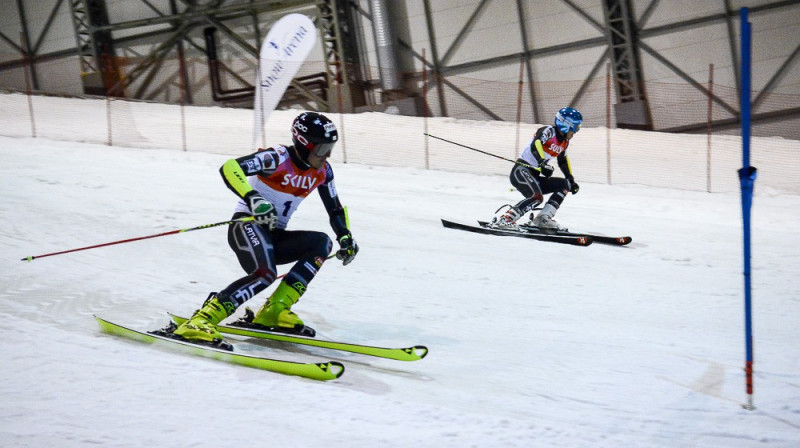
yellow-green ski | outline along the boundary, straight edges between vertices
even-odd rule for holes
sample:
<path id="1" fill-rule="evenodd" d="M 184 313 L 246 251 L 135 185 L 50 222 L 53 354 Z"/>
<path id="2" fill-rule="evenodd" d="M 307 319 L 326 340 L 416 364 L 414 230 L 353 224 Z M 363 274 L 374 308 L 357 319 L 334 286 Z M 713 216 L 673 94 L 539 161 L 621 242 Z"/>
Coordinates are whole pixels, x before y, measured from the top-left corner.
<path id="1" fill-rule="evenodd" d="M 401 361 L 416 361 L 425 357 L 428 352 L 427 347 L 419 345 L 403 348 L 391 348 L 362 345 L 317 339 L 262 330 L 237 326 L 219 324 L 216 328 L 222 333 L 286 342 L 342 351 Z M 179 325 L 188 319 L 176 315 L 170 314 L 173 321 Z"/>
<path id="2" fill-rule="evenodd" d="M 326 381 L 338 378 L 344 373 L 344 367 L 341 363 L 333 361 L 314 363 L 302 363 L 242 354 L 226 350 L 196 344 L 151 333 L 135 330 L 109 321 L 94 315 L 103 332 L 120 336 L 147 343 L 156 343 L 178 349 L 191 354 L 210 358 L 222 361 L 270 371 L 290 375 L 294 375 L 316 380 Z"/>

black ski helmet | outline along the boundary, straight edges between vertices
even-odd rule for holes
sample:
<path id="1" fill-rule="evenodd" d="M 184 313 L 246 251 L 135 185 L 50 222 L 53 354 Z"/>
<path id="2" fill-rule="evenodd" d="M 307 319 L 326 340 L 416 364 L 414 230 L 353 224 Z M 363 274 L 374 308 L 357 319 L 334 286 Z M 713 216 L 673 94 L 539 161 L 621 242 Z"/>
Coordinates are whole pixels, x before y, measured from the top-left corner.
<path id="1" fill-rule="evenodd" d="M 313 112 L 304 112 L 294 119 L 291 130 L 293 143 L 298 153 L 302 159 L 307 160 L 310 153 L 320 157 L 324 157 L 330 153 L 338 139 L 338 132 L 334 123 L 324 115 Z"/>

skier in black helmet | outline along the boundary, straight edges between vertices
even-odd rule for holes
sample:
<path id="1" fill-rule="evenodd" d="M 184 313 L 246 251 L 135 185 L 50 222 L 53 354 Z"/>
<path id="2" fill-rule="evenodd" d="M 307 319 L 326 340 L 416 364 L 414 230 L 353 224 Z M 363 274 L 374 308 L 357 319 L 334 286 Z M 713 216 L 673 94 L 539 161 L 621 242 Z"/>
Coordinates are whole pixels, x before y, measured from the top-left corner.
<path id="1" fill-rule="evenodd" d="M 315 332 L 302 321 L 291 309 L 298 301 L 331 252 L 333 243 L 324 232 L 287 229 L 287 223 L 303 199 L 317 189 L 330 218 L 330 223 L 340 247 L 336 255 L 346 266 L 354 259 L 359 249 L 347 226 L 345 212 L 337 195 L 332 168 L 327 161 L 338 139 L 338 132 L 334 123 L 322 114 L 307 111 L 296 117 L 291 126 L 293 146 L 277 145 L 240 158 L 227 160 L 220 169 L 224 182 L 239 198 L 232 219 L 252 216 L 254 221 L 236 222 L 228 227 L 228 241 L 246 274 L 217 293 L 211 293 L 200 309 L 174 330 L 174 334 L 192 342 L 220 344 L 223 339 L 215 326 L 247 301 L 270 286 L 277 278 L 277 265 L 295 263 L 263 306 L 247 317 L 251 324 L 270 330 L 313 336 Z"/>

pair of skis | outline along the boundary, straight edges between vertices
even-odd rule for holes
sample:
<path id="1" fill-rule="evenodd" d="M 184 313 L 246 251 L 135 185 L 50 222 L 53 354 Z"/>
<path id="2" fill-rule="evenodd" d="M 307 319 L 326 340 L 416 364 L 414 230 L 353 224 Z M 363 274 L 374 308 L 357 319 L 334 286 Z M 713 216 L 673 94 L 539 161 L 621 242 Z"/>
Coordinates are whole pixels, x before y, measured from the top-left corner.
<path id="1" fill-rule="evenodd" d="M 441 220 L 443 227 L 483 234 L 503 236 L 511 236 L 578 246 L 588 246 L 593 243 L 622 246 L 629 244 L 632 240 L 631 236 L 613 237 L 588 233 L 578 233 L 566 231 L 545 230 L 534 226 L 522 225 L 512 228 L 502 228 L 490 227 L 488 222 L 479 221 L 477 226 L 464 224 L 442 219 Z"/>
<path id="2" fill-rule="evenodd" d="M 231 363 L 289 375 L 294 375 L 315 380 L 326 381 L 340 378 L 346 369 L 341 362 L 331 361 L 303 363 L 245 354 L 219 347 L 192 343 L 172 335 L 168 328 L 149 332 L 136 330 L 95 316 L 102 331 L 142 342 L 162 344 L 192 354 Z M 387 348 L 324 340 L 230 325 L 218 325 L 217 329 L 222 333 L 310 346 L 361 354 L 380 358 L 404 361 L 415 361 L 424 358 L 428 352 L 427 347 L 419 345 L 403 348 Z M 172 327 L 185 321 L 186 318 L 170 314 Z"/>

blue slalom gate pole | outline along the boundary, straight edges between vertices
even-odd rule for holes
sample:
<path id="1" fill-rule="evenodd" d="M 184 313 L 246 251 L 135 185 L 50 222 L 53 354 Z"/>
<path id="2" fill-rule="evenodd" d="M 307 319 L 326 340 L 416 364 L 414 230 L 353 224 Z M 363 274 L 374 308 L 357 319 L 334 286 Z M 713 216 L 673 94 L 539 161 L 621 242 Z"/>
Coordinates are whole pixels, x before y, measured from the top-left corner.
<path id="1" fill-rule="evenodd" d="M 751 299 L 751 267 L 750 262 L 751 256 L 750 219 L 754 184 L 757 174 L 757 168 L 750 166 L 751 109 L 751 25 L 748 20 L 748 8 L 741 8 L 740 12 L 741 32 L 741 118 L 743 166 L 738 171 L 740 181 L 744 239 L 744 280 L 746 360 L 745 364 L 747 404 L 743 405 L 746 409 L 753 410 L 753 345 Z"/>

